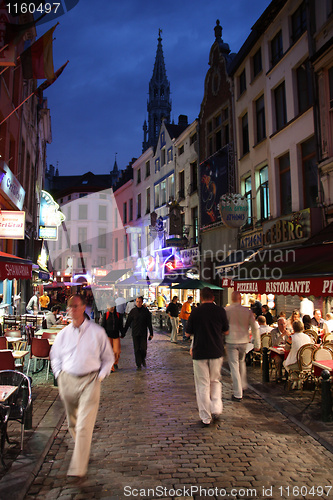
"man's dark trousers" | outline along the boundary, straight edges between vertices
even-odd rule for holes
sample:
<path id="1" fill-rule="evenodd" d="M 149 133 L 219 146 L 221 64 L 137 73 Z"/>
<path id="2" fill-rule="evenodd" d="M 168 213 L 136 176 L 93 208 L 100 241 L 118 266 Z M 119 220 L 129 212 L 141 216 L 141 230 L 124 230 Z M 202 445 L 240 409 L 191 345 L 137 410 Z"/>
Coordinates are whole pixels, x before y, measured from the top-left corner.
<path id="1" fill-rule="evenodd" d="M 143 335 L 137 335 L 132 337 L 133 339 L 134 352 L 135 356 L 135 360 L 137 367 L 140 367 L 145 362 L 147 350 L 147 334 Z"/>

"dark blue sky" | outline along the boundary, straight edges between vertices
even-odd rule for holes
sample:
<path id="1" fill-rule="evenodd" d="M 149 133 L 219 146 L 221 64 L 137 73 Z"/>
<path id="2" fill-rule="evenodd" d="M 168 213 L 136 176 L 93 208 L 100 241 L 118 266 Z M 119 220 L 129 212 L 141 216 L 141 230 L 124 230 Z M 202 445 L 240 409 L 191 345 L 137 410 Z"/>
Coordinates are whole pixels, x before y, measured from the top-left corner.
<path id="1" fill-rule="evenodd" d="M 179 114 L 187 114 L 190 123 L 198 116 L 203 95 L 210 48 L 214 40 L 214 26 L 218 18 L 223 28 L 222 39 L 229 45 L 232 52 L 237 52 L 249 34 L 251 27 L 269 4 L 269 0 L 170 0 L 164 3 L 153 0 L 97 0 L 93 1 L 81 0 L 74 8 L 56 20 L 60 22 L 54 33 L 54 65 L 56 70 L 69 59 L 70 62 L 61 76 L 45 93 L 51 113 L 53 143 L 48 146 L 47 163 L 57 165 L 61 175 L 85 173 L 90 170 L 95 173 L 107 173 L 113 166 L 116 152 L 118 167 L 124 169 L 132 157 L 139 157 L 142 151 L 143 130 L 142 125 L 147 116 L 146 107 L 149 81 L 152 75 L 157 45 L 158 29 L 162 29 L 162 41 L 167 74 L 171 86 L 172 98 L 172 116 L 176 123 Z M 38 37 L 50 28 L 55 22 L 41 25 L 38 29 Z"/>

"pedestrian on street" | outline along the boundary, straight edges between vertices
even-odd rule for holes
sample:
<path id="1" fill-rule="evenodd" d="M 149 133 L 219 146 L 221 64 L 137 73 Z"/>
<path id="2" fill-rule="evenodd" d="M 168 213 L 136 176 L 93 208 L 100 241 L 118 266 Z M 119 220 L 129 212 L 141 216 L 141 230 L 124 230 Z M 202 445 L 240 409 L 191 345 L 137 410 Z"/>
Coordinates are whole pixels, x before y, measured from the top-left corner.
<path id="1" fill-rule="evenodd" d="M 109 302 L 107 306 L 107 311 L 103 315 L 101 325 L 105 330 L 108 337 L 115 356 L 115 360 L 111 370 L 113 372 L 118 369 L 118 364 L 120 356 L 121 350 L 120 336 L 123 332 L 123 319 L 121 314 L 116 311 L 116 306 L 115 302 Z"/>
<path id="2" fill-rule="evenodd" d="M 171 337 L 170 339 L 171 343 L 177 343 L 178 333 L 178 318 L 179 310 L 177 302 L 178 302 L 178 297 L 174 296 L 171 303 L 167 306 L 166 312 L 169 316 L 170 318 L 172 330 L 171 331 Z"/>
<path id="3" fill-rule="evenodd" d="M 36 291 L 33 296 L 32 296 L 28 302 L 27 307 L 26 305 L 26 310 L 28 314 L 37 314 L 38 310 L 39 300 L 39 295 L 40 295 L 38 291 Z"/>
<path id="4" fill-rule="evenodd" d="M 251 330 L 255 350 L 260 350 L 260 344 L 259 329 L 252 311 L 248 308 L 241 305 L 241 294 L 235 290 L 231 295 L 232 304 L 226 307 L 226 312 L 229 323 L 229 334 L 226 339 L 226 347 L 233 385 L 233 394 L 232 399 L 241 403 L 243 395 L 243 390 L 247 388 L 246 365 L 245 361 L 246 353 L 249 341 L 249 327 Z"/>
<path id="5" fill-rule="evenodd" d="M 51 350 L 50 355 L 53 373 L 58 382 L 59 393 L 66 409 L 69 431 L 75 442 L 74 449 L 67 475 L 72 476 L 76 479 L 84 477 L 87 471 L 91 445 L 92 436 L 99 405 L 101 381 L 110 374 L 111 368 L 114 362 L 114 356 L 111 346 L 104 329 L 92 321 L 85 319 L 84 314 L 86 306 L 83 296 L 73 295 L 68 301 L 68 307 L 71 313 L 72 323 L 58 333 Z"/>
<path id="6" fill-rule="evenodd" d="M 192 296 L 188 296 L 187 301 L 183 303 L 180 313 L 179 317 L 181 321 L 183 328 L 183 341 L 187 341 L 190 340 L 190 336 L 186 330 L 187 326 L 188 319 L 190 315 L 192 310 L 192 306 L 191 305 L 193 301 L 193 297 Z"/>
<path id="7" fill-rule="evenodd" d="M 200 419 L 204 427 L 209 426 L 212 420 L 220 420 L 223 408 L 222 397 L 221 370 L 223 361 L 224 349 L 224 337 L 228 332 L 228 322 L 226 313 L 223 307 L 217 306 L 214 302 L 214 294 L 210 288 L 206 287 L 201 290 L 201 303 L 200 307 L 194 309 L 189 317 L 187 325 L 187 333 L 193 334 L 193 338 L 191 352 L 193 363 L 194 378 L 196 391 L 196 396 Z"/>
<path id="8" fill-rule="evenodd" d="M 132 334 L 135 358 L 137 370 L 141 370 L 141 366 L 146 366 L 147 340 L 147 330 L 149 330 L 149 340 L 153 339 L 153 332 L 151 314 L 148 308 L 143 307 L 143 297 L 141 296 L 136 298 L 136 307 L 131 310 L 125 324 L 124 331 L 121 337 L 124 338 L 129 327 L 132 326 Z"/>

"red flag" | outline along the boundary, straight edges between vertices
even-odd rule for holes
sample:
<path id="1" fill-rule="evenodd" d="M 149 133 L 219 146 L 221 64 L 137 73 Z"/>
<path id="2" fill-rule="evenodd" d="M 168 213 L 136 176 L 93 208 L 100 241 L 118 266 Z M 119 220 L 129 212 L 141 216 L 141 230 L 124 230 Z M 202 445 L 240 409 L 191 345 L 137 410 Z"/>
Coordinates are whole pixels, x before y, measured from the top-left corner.
<path id="1" fill-rule="evenodd" d="M 54 78 L 53 53 L 52 47 L 53 37 L 53 33 L 57 25 L 56 25 L 48 31 L 20 55 L 22 68 L 23 78 L 28 79 L 38 79 L 47 78 L 48 81 Z"/>
<path id="2" fill-rule="evenodd" d="M 52 85 L 62 73 L 65 68 L 69 62 L 68 60 L 64 65 L 63 65 L 54 73 L 54 77 L 45 81 L 40 85 L 39 86 L 34 93 L 40 99 L 42 99 L 43 95 L 43 91 L 45 91 L 48 87 Z"/>

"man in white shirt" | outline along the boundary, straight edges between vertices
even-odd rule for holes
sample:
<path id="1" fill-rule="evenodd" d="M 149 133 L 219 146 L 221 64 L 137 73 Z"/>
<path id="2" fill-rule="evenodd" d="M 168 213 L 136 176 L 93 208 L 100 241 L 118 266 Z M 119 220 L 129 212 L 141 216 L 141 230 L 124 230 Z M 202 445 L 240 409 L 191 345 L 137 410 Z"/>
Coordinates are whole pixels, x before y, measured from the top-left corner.
<path id="1" fill-rule="evenodd" d="M 234 291 L 232 294 L 232 304 L 225 309 L 229 323 L 229 333 L 226 337 L 226 345 L 233 386 L 233 394 L 232 399 L 238 402 L 242 401 L 243 394 L 243 390 L 247 388 L 246 366 L 245 359 L 247 346 L 249 342 L 249 327 L 251 329 L 255 351 L 260 349 L 260 341 L 259 330 L 252 311 L 248 308 L 241 305 L 241 293 Z"/>
<path id="2" fill-rule="evenodd" d="M 267 325 L 265 316 L 261 315 L 259 317 L 258 315 L 257 321 L 259 326 L 259 330 L 260 336 L 264 334 L 269 333 L 272 329 L 273 328 Z"/>
<path id="3" fill-rule="evenodd" d="M 92 436 L 98 410 L 100 395 L 100 385 L 102 380 L 109 375 L 115 358 L 109 341 L 104 329 L 92 321 L 85 319 L 84 313 L 86 306 L 84 298 L 79 295 L 73 295 L 68 302 L 68 306 L 73 322 L 58 333 L 50 353 L 52 369 L 58 383 L 60 396 L 63 401 L 66 410 L 69 430 L 75 442 L 73 454 L 67 474 L 76 478 L 83 478 L 87 472 Z"/>
<path id="4" fill-rule="evenodd" d="M 304 327 L 302 321 L 293 321 L 293 330 L 291 338 L 291 348 L 289 353 L 286 359 L 283 364 L 285 368 L 288 372 L 291 370 L 297 370 L 298 368 L 297 358 L 297 354 L 300 348 L 304 345 L 309 344 L 313 344 L 314 342 L 307 334 L 303 333 Z"/>
<path id="5" fill-rule="evenodd" d="M 300 306 L 299 311 L 300 309 L 300 315 L 302 319 L 304 315 L 308 315 L 311 317 L 313 316 L 314 310 L 314 306 L 313 302 L 306 297 L 299 296 L 300 302 Z"/>

